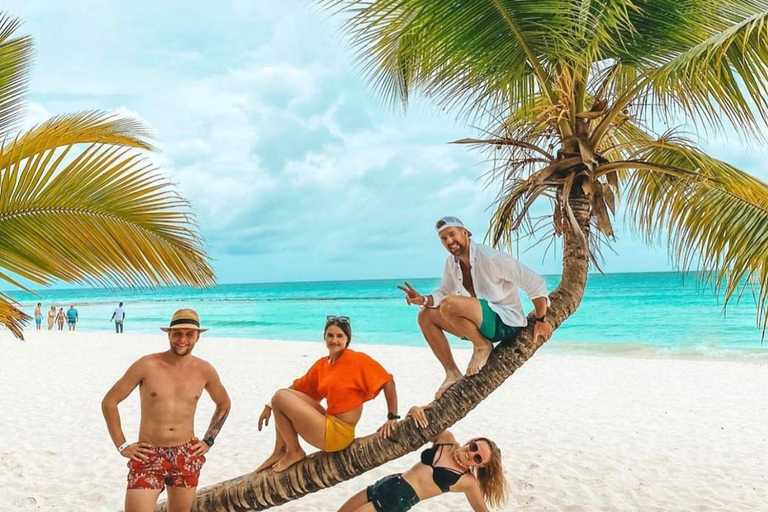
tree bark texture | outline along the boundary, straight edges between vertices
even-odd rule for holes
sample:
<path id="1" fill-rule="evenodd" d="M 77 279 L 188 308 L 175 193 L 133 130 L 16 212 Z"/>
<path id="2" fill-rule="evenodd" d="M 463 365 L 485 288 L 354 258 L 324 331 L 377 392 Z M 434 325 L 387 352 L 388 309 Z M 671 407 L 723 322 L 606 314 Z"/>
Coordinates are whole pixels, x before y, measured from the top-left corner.
<path id="1" fill-rule="evenodd" d="M 280 474 L 270 470 L 248 474 L 202 489 L 198 493 L 192 510 L 196 512 L 238 512 L 263 510 L 289 502 L 310 493 L 333 486 L 416 450 L 464 417 L 520 367 L 544 342 L 532 339 L 533 325 L 531 314 L 528 327 L 520 331 L 516 339 L 504 342 L 495 348 L 488 362 L 479 374 L 463 379 L 453 386 L 427 411 L 429 426 L 423 429 L 418 428 L 409 416 L 399 423 L 390 439 L 380 439 L 373 435 L 358 439 L 347 449 L 336 453 L 316 452 Z M 548 321 L 556 328 L 578 308 L 586 285 L 589 260 L 588 249 L 572 230 L 565 229 L 563 245 L 563 270 L 561 284 L 550 294 L 551 305 L 548 311 Z M 571 193 L 570 204 L 585 238 L 589 239 L 590 210 L 588 201 L 580 186 L 574 186 Z M 156 512 L 166 512 L 165 502 L 156 507 Z"/>

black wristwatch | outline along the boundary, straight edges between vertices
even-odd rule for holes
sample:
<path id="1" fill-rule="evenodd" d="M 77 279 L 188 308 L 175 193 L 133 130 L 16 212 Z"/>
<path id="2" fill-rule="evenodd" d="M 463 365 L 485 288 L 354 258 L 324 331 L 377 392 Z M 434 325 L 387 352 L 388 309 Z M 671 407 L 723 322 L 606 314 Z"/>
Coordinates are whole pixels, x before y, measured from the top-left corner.
<path id="1" fill-rule="evenodd" d="M 203 442 L 209 446 L 209 448 L 213 446 L 214 444 L 214 438 L 212 437 L 207 437 L 203 439 Z"/>
<path id="2" fill-rule="evenodd" d="M 401 417 L 398 415 L 394 413 L 390 412 L 388 412 L 387 417 L 388 420 L 399 420 Z"/>
<path id="3" fill-rule="evenodd" d="M 541 317 L 536 317 L 536 321 L 539 322 L 545 322 L 546 320 L 546 314 Z"/>

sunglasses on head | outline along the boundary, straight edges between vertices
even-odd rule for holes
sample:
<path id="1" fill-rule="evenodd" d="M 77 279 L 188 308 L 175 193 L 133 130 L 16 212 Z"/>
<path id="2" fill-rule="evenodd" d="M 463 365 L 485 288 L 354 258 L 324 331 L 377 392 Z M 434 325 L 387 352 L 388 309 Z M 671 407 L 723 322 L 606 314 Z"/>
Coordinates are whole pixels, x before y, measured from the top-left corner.
<path id="1" fill-rule="evenodd" d="M 479 448 L 478 443 L 472 440 L 468 445 L 468 450 L 470 453 L 474 453 L 472 459 L 475 463 L 479 465 L 483 463 L 483 459 L 481 455 L 477 453 Z"/>
<path id="2" fill-rule="evenodd" d="M 350 320 L 348 316 L 340 316 L 328 315 L 326 318 L 326 324 L 334 322 L 349 324 Z"/>

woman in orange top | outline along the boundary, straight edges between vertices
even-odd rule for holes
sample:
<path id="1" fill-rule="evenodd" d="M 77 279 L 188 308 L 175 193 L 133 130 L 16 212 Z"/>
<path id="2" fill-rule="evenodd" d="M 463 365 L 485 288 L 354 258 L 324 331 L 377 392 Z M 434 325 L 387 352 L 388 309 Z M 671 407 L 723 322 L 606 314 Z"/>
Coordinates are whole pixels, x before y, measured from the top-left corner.
<path id="1" fill-rule="evenodd" d="M 272 411 L 275 416 L 276 442 L 274 452 L 256 471 L 273 467 L 277 473 L 302 460 L 306 455 L 299 443 L 299 435 L 312 445 L 324 451 L 334 452 L 344 449 L 354 440 L 355 427 L 362 414 L 363 403 L 376 397 L 383 389 L 388 408 L 387 421 L 378 431 L 380 436 L 387 436 L 398 421 L 396 387 L 392 376 L 377 362 L 367 355 L 348 348 L 352 335 L 348 317 L 327 316 L 324 332 L 324 338 L 329 355 L 318 360 L 303 377 L 296 379 L 290 388 L 278 390 L 260 416 L 258 426 L 259 431 L 268 424 Z M 327 409 L 319 403 L 326 398 Z"/>

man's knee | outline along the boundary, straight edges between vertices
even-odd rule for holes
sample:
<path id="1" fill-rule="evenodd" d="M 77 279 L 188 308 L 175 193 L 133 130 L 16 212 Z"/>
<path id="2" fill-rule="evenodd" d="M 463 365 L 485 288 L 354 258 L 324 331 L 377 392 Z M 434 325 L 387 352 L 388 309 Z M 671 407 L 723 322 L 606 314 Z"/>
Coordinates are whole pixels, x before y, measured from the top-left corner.
<path id="1" fill-rule="evenodd" d="M 457 317 L 460 309 L 460 303 L 459 305 L 460 298 L 456 296 L 449 295 L 449 296 L 444 297 L 440 303 L 438 310 L 442 317 L 447 319 Z"/>

